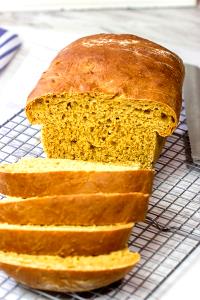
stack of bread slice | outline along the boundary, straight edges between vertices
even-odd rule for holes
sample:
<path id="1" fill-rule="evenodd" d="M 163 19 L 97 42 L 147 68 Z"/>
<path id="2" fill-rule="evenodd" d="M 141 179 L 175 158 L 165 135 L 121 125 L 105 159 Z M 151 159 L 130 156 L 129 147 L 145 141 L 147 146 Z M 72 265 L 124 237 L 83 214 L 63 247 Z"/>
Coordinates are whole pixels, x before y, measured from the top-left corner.
<path id="1" fill-rule="evenodd" d="M 140 254 L 128 251 L 127 244 L 132 229 L 135 222 L 143 221 L 147 212 L 149 195 L 152 188 L 153 170 L 140 169 L 138 165 L 132 166 L 119 166 L 115 165 L 58 159 L 28 158 L 13 164 L 0 164 L 0 192 L 8 197 L 0 201 L 0 268 L 17 281 L 28 286 L 39 289 L 64 292 L 83 291 L 90 290 L 107 285 L 122 278 L 140 260 Z"/>

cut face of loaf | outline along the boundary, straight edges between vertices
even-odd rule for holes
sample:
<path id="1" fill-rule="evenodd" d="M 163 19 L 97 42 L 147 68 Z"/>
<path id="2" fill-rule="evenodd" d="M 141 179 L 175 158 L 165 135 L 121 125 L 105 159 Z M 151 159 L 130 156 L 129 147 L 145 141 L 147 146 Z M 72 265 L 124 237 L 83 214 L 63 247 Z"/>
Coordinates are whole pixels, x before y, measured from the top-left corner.
<path id="1" fill-rule="evenodd" d="M 122 278 L 126 275 L 140 259 L 140 255 L 137 253 L 130 253 L 127 248 L 123 250 L 114 252 L 107 255 L 93 256 L 84 257 L 84 256 L 69 257 L 63 258 L 56 256 L 38 256 L 12 253 L 0 251 L 0 268 L 10 276 L 14 278 L 16 281 L 33 288 L 61 292 L 76 292 L 93 290 L 94 289 L 105 286 Z"/>
<path id="2" fill-rule="evenodd" d="M 3 223 L 25 225 L 78 225 L 82 226 L 99 225 L 108 225 L 120 223 L 124 223 L 144 221 L 148 207 L 148 203 L 149 195 L 140 193 L 120 193 L 106 194 L 98 193 L 96 194 L 82 194 L 70 195 L 50 196 L 27 198 L 28 199 L 18 198 L 8 198 L 0 201 L 0 222 Z"/>
<path id="3" fill-rule="evenodd" d="M 25 254 L 42 255 L 56 255 L 64 257 L 66 256 L 85 255 L 96 255 L 105 254 L 125 248 L 127 245 L 128 239 L 134 224 L 132 222 L 127 224 L 121 224 L 102 226 L 48 226 L 26 225 L 0 224 L 0 251 L 21 253 Z"/>
<path id="4" fill-rule="evenodd" d="M 146 194 L 151 194 L 154 171 L 150 170 L 141 170 L 138 165 L 130 166 L 122 166 L 107 164 L 96 163 L 80 161 L 75 161 L 63 159 L 58 159 L 30 158 L 28 159 L 24 159 L 12 164 L 0 164 L 0 193 L 11 196 L 18 197 L 36 197 L 41 196 L 81 194 L 108 193 L 123 193 L 138 192 Z"/>
<path id="5" fill-rule="evenodd" d="M 55 158 L 65 158 L 107 162 L 116 162 L 129 165 L 138 162 L 144 167 L 151 167 L 161 150 L 165 138 L 172 133 L 178 123 L 182 99 L 182 86 L 184 74 L 184 67 L 180 58 L 172 52 L 152 42 L 136 36 L 127 34 L 100 34 L 79 39 L 62 50 L 53 61 L 48 70 L 44 72 L 36 87 L 28 97 L 26 109 L 27 117 L 32 124 L 40 124 L 42 128 L 42 140 L 47 156 Z"/>
<path id="6" fill-rule="evenodd" d="M 119 107 L 114 105 L 116 108 L 115 117 L 111 116 L 106 118 L 101 118 L 98 114 L 99 108 L 95 106 L 93 108 L 87 100 L 83 105 L 83 107 L 90 105 L 91 109 L 83 113 L 83 109 L 77 112 L 78 109 L 71 109 L 66 112 L 67 98 L 64 103 L 62 98 L 61 103 L 57 105 L 56 113 L 50 113 L 51 117 L 45 116 L 45 124 L 42 128 L 42 142 L 44 150 L 50 158 L 63 158 L 90 161 L 96 161 L 108 163 L 119 163 L 129 165 L 139 164 L 144 168 L 152 168 L 152 163 L 156 160 L 160 153 L 165 140 L 164 138 L 159 136 L 155 130 L 150 126 L 153 118 L 146 119 L 146 128 L 140 125 L 135 124 L 135 119 L 140 117 L 130 112 L 130 116 L 126 115 L 123 116 L 123 110 L 125 113 L 125 108 L 121 111 L 122 117 L 117 117 L 119 114 Z M 46 109 L 47 115 L 49 115 L 49 111 L 54 111 L 55 106 L 47 104 L 51 110 Z M 70 99 L 71 107 L 74 107 L 74 102 L 79 103 L 75 97 L 76 101 Z M 109 108 L 107 114 L 112 114 Z M 74 119 L 74 115 L 80 116 Z M 59 110 L 60 104 L 63 108 Z M 52 117 L 53 114 L 56 119 Z M 96 110 L 95 116 L 93 115 Z"/>

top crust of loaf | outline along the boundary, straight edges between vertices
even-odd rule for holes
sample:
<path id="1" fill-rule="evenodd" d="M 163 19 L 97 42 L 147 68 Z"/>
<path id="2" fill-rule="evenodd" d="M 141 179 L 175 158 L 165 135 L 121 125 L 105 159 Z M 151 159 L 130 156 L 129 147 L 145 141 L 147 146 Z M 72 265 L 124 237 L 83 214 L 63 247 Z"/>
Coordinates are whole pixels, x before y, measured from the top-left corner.
<path id="1" fill-rule="evenodd" d="M 44 73 L 34 89 L 29 96 L 27 101 L 26 110 L 27 116 L 31 123 L 34 119 L 33 112 L 31 109 L 32 105 L 35 101 L 39 103 L 44 96 L 66 93 L 73 95 L 87 93 L 91 94 L 100 93 L 107 95 L 112 99 L 116 96 L 122 96 L 124 100 L 128 99 L 152 103 L 153 105 L 158 104 L 165 106 L 173 117 L 177 126 L 181 108 L 182 96 L 182 86 L 184 75 L 184 67 L 182 61 L 177 55 L 165 48 L 148 40 L 129 34 L 100 34 L 89 36 L 79 39 L 63 49 L 56 57 L 51 64 L 48 70 Z M 50 101 L 54 101 L 53 96 Z"/>

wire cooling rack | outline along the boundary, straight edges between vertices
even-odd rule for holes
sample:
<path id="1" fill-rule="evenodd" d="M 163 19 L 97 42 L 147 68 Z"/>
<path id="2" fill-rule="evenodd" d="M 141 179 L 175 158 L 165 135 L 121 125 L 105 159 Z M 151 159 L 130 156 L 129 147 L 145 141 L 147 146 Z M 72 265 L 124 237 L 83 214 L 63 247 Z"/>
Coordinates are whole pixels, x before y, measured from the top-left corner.
<path id="1" fill-rule="evenodd" d="M 164 285 L 169 277 L 188 257 L 200 244 L 200 224 L 199 220 L 200 204 L 200 168 L 192 163 L 191 157 L 184 110 L 183 108 L 181 118 L 181 122 L 175 133 L 167 139 L 162 155 L 156 165 L 156 175 L 146 223 L 140 223 L 135 226 L 129 241 L 129 248 L 134 251 L 139 251 L 142 258 L 139 264 L 121 281 L 104 288 L 85 293 L 62 294 L 42 292 L 28 289 L 18 284 L 2 272 L 0 272 L 0 299 L 11 300 L 71 299 L 71 300 L 96 299 L 107 300 L 111 299 L 122 300 L 132 299 L 137 300 L 152 299 L 158 288 Z M 20 111 L 3 125 L 0 129 L 0 162 L 14 162 L 24 156 L 44 156 L 40 141 L 38 128 L 30 126 L 25 116 L 24 111 Z"/>

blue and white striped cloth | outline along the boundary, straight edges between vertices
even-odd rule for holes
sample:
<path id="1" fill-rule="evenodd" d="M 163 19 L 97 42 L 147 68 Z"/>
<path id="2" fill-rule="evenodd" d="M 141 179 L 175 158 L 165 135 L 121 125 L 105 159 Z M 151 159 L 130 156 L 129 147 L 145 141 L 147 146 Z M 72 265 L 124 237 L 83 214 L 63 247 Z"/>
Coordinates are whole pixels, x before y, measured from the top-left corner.
<path id="1" fill-rule="evenodd" d="M 21 42 L 19 36 L 16 34 L 10 31 L 0 27 L 0 71 L 3 70 L 10 61 L 14 56 L 16 52 L 19 48 L 21 46 Z"/>

